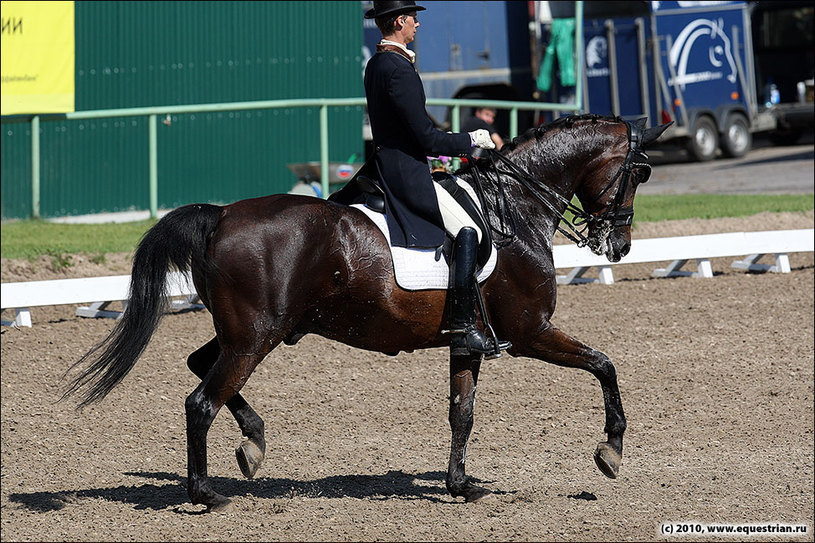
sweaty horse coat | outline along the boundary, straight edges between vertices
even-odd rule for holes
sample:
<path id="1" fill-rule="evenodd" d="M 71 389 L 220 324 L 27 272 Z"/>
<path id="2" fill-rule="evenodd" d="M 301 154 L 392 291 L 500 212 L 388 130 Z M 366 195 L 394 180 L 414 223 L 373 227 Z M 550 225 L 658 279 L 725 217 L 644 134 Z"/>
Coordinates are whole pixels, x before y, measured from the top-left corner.
<path id="1" fill-rule="evenodd" d="M 470 137 L 467 133 L 452 134 L 436 129 L 425 108 L 425 95 L 420 77 L 409 60 L 394 46 L 376 53 L 366 67 L 364 83 L 372 132 L 377 151 L 374 158 L 378 176 L 386 194 L 386 211 L 392 244 L 401 247 L 437 247 L 443 244 L 445 237 L 442 220 L 427 161 L 427 156 L 464 156 L 471 151 Z"/>

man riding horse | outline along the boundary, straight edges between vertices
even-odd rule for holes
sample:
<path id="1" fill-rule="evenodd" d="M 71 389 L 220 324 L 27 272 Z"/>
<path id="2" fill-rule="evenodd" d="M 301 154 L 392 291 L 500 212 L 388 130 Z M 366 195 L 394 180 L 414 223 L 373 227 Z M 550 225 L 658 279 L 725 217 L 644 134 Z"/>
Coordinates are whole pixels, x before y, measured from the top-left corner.
<path id="1" fill-rule="evenodd" d="M 454 356 L 477 354 L 493 355 L 510 347 L 509 342 L 499 342 L 497 350 L 492 339 L 485 336 L 476 325 L 476 260 L 480 238 L 484 235 L 467 213 L 432 179 L 427 162 L 427 156 L 468 156 L 473 147 L 492 150 L 495 146 L 487 130 L 478 130 L 468 133 L 448 133 L 437 129 L 427 113 L 422 82 L 414 67 L 415 53 L 406 47 L 413 40 L 418 27 L 417 12 L 426 9 L 409 1 L 374 1 L 365 18 L 374 18 L 383 38 L 366 67 L 364 81 L 368 110 L 375 148 L 374 165 L 385 195 L 385 210 L 392 244 L 399 247 L 420 248 L 437 248 L 443 246 L 446 231 L 454 240 L 451 270 L 451 351 Z"/>

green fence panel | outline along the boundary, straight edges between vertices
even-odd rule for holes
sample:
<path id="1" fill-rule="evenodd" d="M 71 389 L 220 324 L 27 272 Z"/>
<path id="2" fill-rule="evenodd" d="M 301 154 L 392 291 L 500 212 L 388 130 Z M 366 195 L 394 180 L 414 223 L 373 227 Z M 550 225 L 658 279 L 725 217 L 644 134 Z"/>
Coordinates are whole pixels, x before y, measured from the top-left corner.
<path id="1" fill-rule="evenodd" d="M 76 1 L 76 110 L 83 111 L 106 109 L 284 99 L 362 97 L 362 28 L 358 2 L 183 2 Z M 225 202 L 289 190 L 296 181 L 285 163 L 319 160 L 319 108 L 294 108 L 282 110 L 245 111 L 173 116 L 158 123 L 158 164 L 159 208 L 195 201 Z M 148 117 L 62 121 L 41 119 L 40 216 L 46 217 L 149 208 Z M 2 119 L 2 219 L 23 218 L 31 215 L 30 123 Z M 355 153 L 362 156 L 362 107 L 332 108 L 329 114 L 329 152 L 331 161 L 343 161 Z M 304 30 L 331 20 L 331 33 L 311 32 Z"/>
<path id="2" fill-rule="evenodd" d="M 2 149 L 2 158 L 0 158 L 0 201 L 3 219 L 7 218 L 23 218 L 31 216 L 32 209 L 31 202 L 31 128 L 29 123 L 21 123 L 17 124 L 3 124 L 0 139 L 0 149 Z"/>

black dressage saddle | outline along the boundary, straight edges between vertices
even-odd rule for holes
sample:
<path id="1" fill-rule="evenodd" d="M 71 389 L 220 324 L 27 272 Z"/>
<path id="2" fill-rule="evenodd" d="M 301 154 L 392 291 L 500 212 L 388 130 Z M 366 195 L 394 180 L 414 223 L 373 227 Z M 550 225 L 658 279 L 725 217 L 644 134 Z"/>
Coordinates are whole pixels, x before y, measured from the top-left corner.
<path id="1" fill-rule="evenodd" d="M 445 189 L 468 214 L 479 228 L 482 234 L 478 252 L 477 263 L 478 268 L 482 268 L 489 258 L 492 248 L 492 239 L 490 229 L 481 211 L 470 196 L 468 192 L 457 183 L 455 177 L 445 172 L 432 172 L 433 181 Z M 359 175 L 351 182 L 356 182 L 358 190 L 363 194 L 365 206 L 378 213 L 385 213 L 385 193 L 377 180 L 363 175 Z M 453 240 L 448 233 L 442 251 L 449 265 L 451 259 Z"/>

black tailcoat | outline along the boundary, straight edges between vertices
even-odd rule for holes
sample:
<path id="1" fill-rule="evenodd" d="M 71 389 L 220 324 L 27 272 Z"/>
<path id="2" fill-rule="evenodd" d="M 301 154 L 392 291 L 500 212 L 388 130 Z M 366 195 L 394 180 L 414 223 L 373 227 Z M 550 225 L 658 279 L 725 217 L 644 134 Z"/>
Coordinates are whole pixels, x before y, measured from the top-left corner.
<path id="1" fill-rule="evenodd" d="M 466 156 L 471 150 L 470 136 L 466 133 L 451 134 L 436 129 L 426 110 L 425 95 L 421 80 L 412 63 L 402 54 L 391 51 L 379 51 L 369 60 L 365 72 L 364 83 L 373 138 L 377 151 L 374 159 L 386 197 L 386 213 L 393 246 L 434 248 L 443 245 L 445 235 L 426 156 Z"/>

